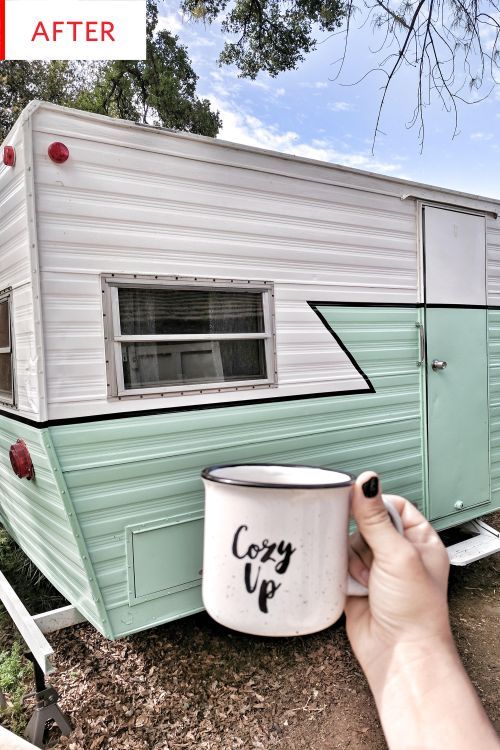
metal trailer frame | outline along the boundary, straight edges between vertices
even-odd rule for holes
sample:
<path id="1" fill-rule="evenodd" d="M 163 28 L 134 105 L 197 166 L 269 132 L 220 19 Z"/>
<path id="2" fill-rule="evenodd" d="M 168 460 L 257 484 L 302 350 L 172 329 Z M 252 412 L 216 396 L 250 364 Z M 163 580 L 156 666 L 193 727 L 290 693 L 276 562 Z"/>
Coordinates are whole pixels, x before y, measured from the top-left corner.
<path id="1" fill-rule="evenodd" d="M 70 605 L 36 615 L 32 617 L 4 575 L 0 571 L 0 599 L 5 607 L 29 649 L 25 656 L 33 663 L 34 671 L 35 691 L 28 695 L 36 698 L 36 707 L 25 731 L 29 744 L 9 733 L 2 735 L 8 731 L 0 728 L 0 739 L 2 746 L 16 750 L 26 747 L 44 747 L 44 737 L 48 722 L 54 722 L 60 729 L 62 734 L 68 736 L 71 731 L 71 725 L 68 718 L 57 705 L 59 696 L 53 686 L 45 684 L 45 676 L 53 673 L 56 669 L 52 659 L 54 652 L 52 647 L 45 637 L 46 634 L 87 621 L 76 608 Z M 5 705 L 3 694 L 0 693 L 1 702 Z"/>

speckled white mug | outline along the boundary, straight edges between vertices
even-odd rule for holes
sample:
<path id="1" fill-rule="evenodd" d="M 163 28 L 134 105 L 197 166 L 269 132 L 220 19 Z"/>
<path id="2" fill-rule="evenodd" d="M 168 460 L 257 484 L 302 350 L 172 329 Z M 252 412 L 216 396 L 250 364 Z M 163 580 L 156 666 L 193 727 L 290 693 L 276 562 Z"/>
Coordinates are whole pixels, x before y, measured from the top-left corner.
<path id="1" fill-rule="evenodd" d="M 341 616 L 347 595 L 367 595 L 368 590 L 348 575 L 348 530 L 350 493 L 354 479 L 349 473 L 317 467 L 289 465 L 241 464 L 207 467 L 202 473 L 205 490 L 205 518 L 202 596 L 207 611 L 216 621 L 232 629 L 251 634 L 276 637 L 302 635 L 319 631 L 333 624 Z M 392 504 L 384 501 L 396 528 L 403 533 L 400 516 Z"/>

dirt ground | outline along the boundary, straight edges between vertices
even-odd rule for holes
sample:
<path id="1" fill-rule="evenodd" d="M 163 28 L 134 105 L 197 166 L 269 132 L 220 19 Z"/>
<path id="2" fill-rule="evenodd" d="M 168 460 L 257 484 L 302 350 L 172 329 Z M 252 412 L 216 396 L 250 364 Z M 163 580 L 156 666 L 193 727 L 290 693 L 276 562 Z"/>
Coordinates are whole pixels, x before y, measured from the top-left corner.
<path id="1" fill-rule="evenodd" d="M 76 727 L 71 737 L 53 741 L 57 750 L 104 750 L 115 748 L 122 750 L 175 750 L 179 748 L 225 750 L 279 747 L 283 750 L 333 750 L 339 748 L 381 750 L 386 747 L 370 691 L 349 647 L 342 621 L 326 631 L 307 637 L 281 640 L 256 638 L 232 633 L 217 625 L 204 613 L 115 642 L 108 642 L 87 624 L 50 636 L 58 658 L 59 669 L 52 682 L 62 695 L 61 705 Z M 450 583 L 450 607 L 452 623 L 460 654 L 490 718 L 500 731 L 500 554 L 461 568 L 452 568 Z M 499 524 L 500 513 L 492 520 Z"/>

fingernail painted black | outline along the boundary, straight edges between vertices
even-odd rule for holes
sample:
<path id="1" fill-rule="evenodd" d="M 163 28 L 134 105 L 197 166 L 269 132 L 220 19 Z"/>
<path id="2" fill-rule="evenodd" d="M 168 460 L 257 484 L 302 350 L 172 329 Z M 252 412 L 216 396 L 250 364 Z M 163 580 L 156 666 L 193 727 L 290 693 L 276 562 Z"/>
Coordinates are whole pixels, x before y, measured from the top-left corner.
<path id="1" fill-rule="evenodd" d="M 378 477 L 373 476 L 362 485 L 363 492 L 366 498 L 373 498 L 378 494 L 379 482 Z"/>

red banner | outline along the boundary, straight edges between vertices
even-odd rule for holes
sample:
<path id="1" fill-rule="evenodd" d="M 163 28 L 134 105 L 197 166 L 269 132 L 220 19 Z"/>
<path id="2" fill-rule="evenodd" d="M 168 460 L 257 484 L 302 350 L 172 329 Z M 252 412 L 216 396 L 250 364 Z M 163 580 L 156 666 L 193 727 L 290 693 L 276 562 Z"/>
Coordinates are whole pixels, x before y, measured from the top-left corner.
<path id="1" fill-rule="evenodd" d="M 5 11 L 5 0 L 0 0 L 0 60 L 5 60 L 5 20 L 6 16 Z"/>

